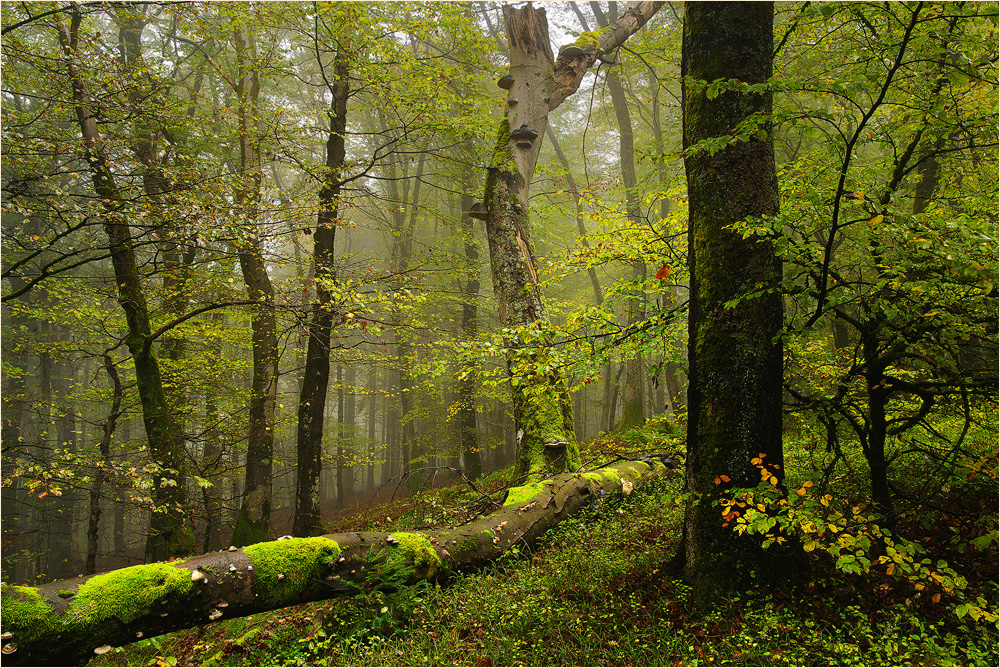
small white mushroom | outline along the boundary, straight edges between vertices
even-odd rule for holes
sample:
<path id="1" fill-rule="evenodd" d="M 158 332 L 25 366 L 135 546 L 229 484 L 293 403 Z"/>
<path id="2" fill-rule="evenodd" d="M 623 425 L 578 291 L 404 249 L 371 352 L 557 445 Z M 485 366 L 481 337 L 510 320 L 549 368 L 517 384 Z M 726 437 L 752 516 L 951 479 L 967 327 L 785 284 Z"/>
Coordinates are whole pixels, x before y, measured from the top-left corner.
<path id="1" fill-rule="evenodd" d="M 342 556 L 338 559 L 338 563 L 342 563 L 346 562 L 346 558 Z"/>
<path id="2" fill-rule="evenodd" d="M 232 573 L 233 572 L 237 570 L 237 568 L 234 564 L 230 564 L 229 569 Z"/>
<path id="3" fill-rule="evenodd" d="M 209 613 L 208 617 L 210 621 L 214 621 L 223 615 L 223 613 L 217 609 L 213 608 Z"/>
<path id="4" fill-rule="evenodd" d="M 9 632 L 3 632 L 0 636 L 0 640 L 8 640 L 12 638 L 13 634 L 12 633 L 8 631 Z"/>
<path id="5" fill-rule="evenodd" d="M 228 607 L 228 603 L 225 599 L 221 598 L 220 598 L 215 607 L 222 608 Z"/>
<path id="6" fill-rule="evenodd" d="M 285 535 L 280 537 L 276 540 L 282 541 L 280 540 L 286 540 L 291 539 L 294 537 L 291 535 Z"/>
<path id="7" fill-rule="evenodd" d="M 104 645 L 99 647 L 98 647 L 93 650 L 95 654 L 99 655 L 103 655 L 109 652 L 113 649 L 110 645 Z"/>
<path id="8" fill-rule="evenodd" d="M 285 577 L 285 575 L 281 573 L 277 574 L 277 579 L 279 580 L 283 580 Z"/>
<path id="9" fill-rule="evenodd" d="M 141 631 L 137 631 L 136 633 L 136 637 L 138 638 L 142 638 L 143 636 L 143 632 Z"/>
<path id="10" fill-rule="evenodd" d="M 201 581 L 202 583 L 207 585 L 209 582 L 209 580 L 207 576 Z"/>
<path id="11" fill-rule="evenodd" d="M 248 565 L 247 568 L 248 571 L 252 571 L 253 570 L 253 566 L 252 565 Z"/>
<path id="12" fill-rule="evenodd" d="M 196 569 L 191 572 L 191 581 L 195 582 L 204 578 L 205 578 L 205 574 Z"/>
<path id="13" fill-rule="evenodd" d="M 0 650 L 3 654 L 8 655 L 14 653 L 17 649 L 17 643 L 9 643 L 5 645 Z"/>
<path id="14" fill-rule="evenodd" d="M 231 552 L 237 551 L 238 548 L 234 546 L 230 545 L 232 546 L 229 546 L 228 551 Z"/>

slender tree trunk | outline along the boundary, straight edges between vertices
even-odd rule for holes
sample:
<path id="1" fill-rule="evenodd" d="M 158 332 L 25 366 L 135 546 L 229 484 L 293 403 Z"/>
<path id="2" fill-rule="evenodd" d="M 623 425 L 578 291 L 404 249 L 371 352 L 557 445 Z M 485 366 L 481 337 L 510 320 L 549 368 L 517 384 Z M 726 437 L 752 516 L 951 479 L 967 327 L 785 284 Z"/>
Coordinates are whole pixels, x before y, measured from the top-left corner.
<path id="1" fill-rule="evenodd" d="M 632 226 L 639 227 L 643 221 L 640 207 L 637 178 L 635 173 L 634 134 L 628 103 L 617 68 L 613 66 L 608 72 L 606 80 L 619 130 L 619 161 L 625 192 L 627 217 Z M 623 408 L 621 420 L 617 423 L 616 432 L 644 423 L 645 415 L 642 399 L 643 366 L 641 353 L 637 352 L 625 360 L 625 383 L 623 389 Z M 643 288 L 646 276 L 645 262 L 639 260 L 632 261 L 633 279 L 639 287 L 629 296 L 628 325 L 635 325 L 645 317 L 645 294 Z M 609 6 L 611 14 L 609 20 L 603 13 L 598 3 L 593 3 L 596 18 L 601 28 L 607 28 L 610 22 L 617 19 L 617 2 L 610 2 Z"/>
<path id="2" fill-rule="evenodd" d="M 320 491 L 322 443 L 324 414 L 329 378 L 331 334 L 335 307 L 330 289 L 335 281 L 335 238 L 339 215 L 341 184 L 340 180 L 346 155 L 347 106 L 349 91 L 349 66 L 347 53 L 342 49 L 337 52 L 334 65 L 334 79 L 329 83 L 331 91 L 330 128 L 326 149 L 326 168 L 323 185 L 319 194 L 319 211 L 314 240 L 314 264 L 316 280 L 316 300 L 313 305 L 308 328 L 309 334 L 305 368 L 298 407 L 297 460 L 297 483 L 293 534 L 297 536 L 320 535 L 323 531 L 320 510 Z"/>
<path id="3" fill-rule="evenodd" d="M 782 328 L 781 263 L 768 239 L 744 236 L 726 227 L 752 216 L 776 216 L 779 199 L 770 122 L 761 122 L 768 137 L 734 143 L 712 154 L 696 149 L 700 141 L 729 134 L 751 114 L 771 114 L 771 93 L 749 94 L 729 90 L 710 100 L 700 82 L 735 79 L 749 84 L 766 83 L 772 74 L 772 3 L 767 2 L 685 3 L 682 65 L 684 80 L 684 146 L 689 198 L 689 263 L 691 282 L 689 347 L 690 365 L 687 490 L 691 495 L 685 514 L 685 575 L 693 582 L 695 601 L 704 605 L 728 590 L 774 577 L 781 567 L 777 558 L 764 552 L 751 536 L 741 536 L 723 525 L 717 500 L 731 487 L 753 487 L 761 481 L 760 471 L 750 460 L 759 459 L 780 485 L 784 470 L 782 456 L 782 345 L 778 336 Z M 725 303 L 763 289 L 764 295 L 747 297 L 730 309 Z"/>
<path id="4" fill-rule="evenodd" d="M 353 463 L 356 459 L 355 450 L 356 445 L 355 430 L 357 416 L 356 387 L 357 376 L 356 368 L 353 363 L 346 368 L 344 376 L 344 410 L 341 429 L 341 441 L 344 445 L 344 467 L 343 484 L 345 501 L 349 500 L 355 493 L 354 476 L 355 468 Z"/>
<path id="5" fill-rule="evenodd" d="M 85 568 L 87 574 L 96 573 L 96 563 L 99 547 L 101 508 L 101 502 L 107 469 L 111 467 L 111 454 L 110 449 L 112 437 L 120 414 L 123 391 L 119 376 L 110 355 L 106 353 L 103 358 L 104 368 L 113 385 L 112 404 L 111 410 L 103 428 L 103 433 L 99 446 L 101 461 L 96 467 L 90 493 L 90 509 L 88 527 L 88 544 Z"/>
<path id="6" fill-rule="evenodd" d="M 240 74 L 235 87 L 238 98 L 240 169 L 235 197 L 237 208 L 242 211 L 253 228 L 252 238 L 238 246 L 239 264 L 252 302 L 251 339 L 253 350 L 253 377 L 251 383 L 245 481 L 241 505 L 231 542 L 238 547 L 269 539 L 272 490 L 272 463 L 274 443 L 274 425 L 278 370 L 278 341 L 273 289 L 263 257 L 262 244 L 257 232 L 262 179 L 259 106 L 260 84 L 254 35 L 243 27 L 234 29 L 234 42 Z"/>
<path id="7" fill-rule="evenodd" d="M 185 468 L 185 442 L 165 395 L 158 361 L 154 349 L 147 304 L 136 262 L 128 222 L 114 210 L 114 203 L 122 200 L 103 147 L 86 84 L 78 73 L 76 65 L 77 40 L 82 14 L 77 6 L 71 13 L 71 24 L 57 23 L 60 42 L 66 56 L 78 122 L 84 142 L 85 157 L 90 167 L 95 193 L 112 205 L 104 214 L 104 227 L 110 243 L 110 252 L 118 289 L 118 298 L 125 314 L 128 330 L 126 344 L 133 357 L 148 444 L 152 458 L 160 466 L 152 479 L 154 507 L 146 547 L 146 560 L 155 561 L 169 556 L 189 554 L 194 547 L 194 535 L 185 521 L 184 508 L 186 501 Z"/>
<path id="8" fill-rule="evenodd" d="M 471 359 L 466 365 L 463 376 L 459 382 L 459 393 L 458 424 L 460 432 L 460 449 L 462 454 L 465 475 L 473 481 L 479 478 L 482 473 L 482 462 L 477 424 L 477 414 L 478 390 L 480 381 L 478 363 Z M 478 335 L 478 303 L 480 286 L 479 273 L 479 251 L 471 218 L 463 215 L 461 232 L 464 246 L 466 279 L 463 286 L 464 298 L 462 306 L 462 335 L 466 341 L 474 341 Z M 473 198 L 465 194 L 462 201 L 463 211 L 469 211 L 474 203 Z"/>

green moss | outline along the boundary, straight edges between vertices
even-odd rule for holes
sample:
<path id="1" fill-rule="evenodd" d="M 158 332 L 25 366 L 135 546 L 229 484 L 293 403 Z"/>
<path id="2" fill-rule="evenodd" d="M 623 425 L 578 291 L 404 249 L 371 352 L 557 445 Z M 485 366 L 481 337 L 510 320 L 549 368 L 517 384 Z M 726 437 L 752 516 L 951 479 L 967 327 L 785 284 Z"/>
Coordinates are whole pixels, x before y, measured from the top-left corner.
<path id="1" fill-rule="evenodd" d="M 538 494 L 544 491 L 544 485 L 553 481 L 549 480 L 540 481 L 523 486 L 511 488 L 508 492 L 508 496 L 504 503 L 504 506 L 515 504 L 524 503 L 528 501 Z"/>
<path id="2" fill-rule="evenodd" d="M 628 473 L 632 476 L 634 480 L 638 480 L 642 475 L 639 469 L 634 466 L 628 466 Z"/>
<path id="3" fill-rule="evenodd" d="M 503 171 L 507 171 L 514 174 L 519 174 L 519 172 L 510 143 L 511 139 L 510 136 L 509 117 L 506 112 L 498 125 L 497 139 L 494 149 L 490 165 Z"/>
<path id="4" fill-rule="evenodd" d="M 244 552 L 250 557 L 256 572 L 255 592 L 267 605 L 274 606 L 295 603 L 311 581 L 319 579 L 341 551 L 336 541 L 323 537 L 297 538 L 260 543 L 245 547 Z"/>
<path id="5" fill-rule="evenodd" d="M 113 621 L 127 624 L 147 613 L 150 607 L 167 598 L 178 599 L 188 593 L 193 586 L 190 576 L 190 570 L 163 563 L 156 563 L 129 567 L 92 577 L 81 585 L 67 612 L 68 618 L 85 622 L 87 626 Z"/>
<path id="6" fill-rule="evenodd" d="M 59 590 L 58 595 L 61 598 L 67 599 L 75 596 L 76 592 L 69 590 Z"/>
<path id="7" fill-rule="evenodd" d="M 418 574 L 424 577 L 431 577 L 439 570 L 443 569 L 445 565 L 427 538 L 421 535 L 403 532 L 398 532 L 391 535 L 398 541 L 398 553 L 410 561 Z"/>
<path id="8" fill-rule="evenodd" d="M 618 482 L 620 485 L 621 479 L 620 474 L 616 469 L 608 467 L 609 468 L 600 469 L 598 473 L 601 473 L 606 480 Z"/>
<path id="9" fill-rule="evenodd" d="M 581 33 L 579 37 L 571 45 L 585 49 L 589 47 L 599 47 L 600 43 L 599 39 L 603 31 L 586 31 Z"/>
<path id="10" fill-rule="evenodd" d="M 13 633 L 15 641 L 27 643 L 52 632 L 58 627 L 59 621 L 57 615 L 41 596 L 36 588 L 21 586 L 11 586 L 4 584 L 0 589 L 0 621 L 4 630 Z"/>

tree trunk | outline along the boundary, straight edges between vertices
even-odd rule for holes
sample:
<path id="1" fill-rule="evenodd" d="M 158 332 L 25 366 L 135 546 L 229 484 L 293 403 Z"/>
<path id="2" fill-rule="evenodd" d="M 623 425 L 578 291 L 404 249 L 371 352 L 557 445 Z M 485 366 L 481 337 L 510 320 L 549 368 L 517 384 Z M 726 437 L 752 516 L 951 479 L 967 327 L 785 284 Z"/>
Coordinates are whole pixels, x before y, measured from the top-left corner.
<path id="1" fill-rule="evenodd" d="M 726 227 L 752 216 L 776 216 L 779 200 L 770 122 L 760 124 L 768 136 L 734 143 L 712 154 L 696 147 L 700 141 L 729 134 L 751 114 L 771 114 L 771 93 L 747 94 L 728 90 L 709 100 L 702 82 L 734 79 L 748 84 L 767 83 L 772 73 L 772 2 L 685 3 L 682 67 L 684 79 L 684 146 L 689 198 L 689 265 L 691 277 L 689 320 L 690 365 L 687 490 L 692 496 L 685 509 L 685 575 L 693 582 L 695 601 L 704 605 L 728 589 L 748 584 L 754 571 L 760 579 L 775 574 L 778 560 L 762 551 L 751 536 L 740 536 L 722 524 L 717 500 L 731 487 L 754 487 L 761 481 L 760 471 L 750 461 L 758 457 L 779 482 L 783 478 L 782 444 L 782 345 L 777 336 L 782 328 L 781 263 L 769 241 L 753 236 L 746 239 Z"/>
<path id="2" fill-rule="evenodd" d="M 507 97 L 507 112 L 500 125 L 485 190 L 487 240 L 490 246 L 492 275 L 501 324 L 510 331 L 507 360 L 511 382 L 516 441 L 516 475 L 575 469 L 579 455 L 572 420 L 572 405 L 560 371 L 546 359 L 550 336 L 545 332 L 546 317 L 532 251 L 528 219 L 529 189 L 550 112 L 577 89 L 583 77 L 599 56 L 617 47 L 642 26 L 663 3 L 642 2 L 595 37 L 589 36 L 572 49 L 564 48 L 553 64 L 545 11 L 529 5 L 517 10 L 503 6 L 513 81 Z"/>
<path id="3" fill-rule="evenodd" d="M 85 568 L 87 574 L 96 574 L 96 562 L 99 546 L 101 507 L 101 501 L 106 474 L 106 470 L 111 467 L 111 458 L 110 449 L 112 437 L 118 420 L 121 414 L 121 405 L 123 392 L 119 376 L 110 355 L 105 353 L 103 360 L 105 370 L 113 386 L 112 407 L 103 428 L 103 433 L 99 446 L 101 458 L 100 463 L 95 467 L 94 480 L 91 487 L 90 496 L 90 508 L 88 526 L 88 544 Z"/>
<path id="4" fill-rule="evenodd" d="M 251 323 L 251 340 L 253 348 L 253 376 L 251 385 L 245 478 L 241 507 L 231 541 L 235 545 L 242 546 L 269 539 L 272 489 L 272 464 L 274 441 L 274 427 L 278 369 L 278 343 L 273 289 L 264 260 L 262 246 L 257 229 L 262 182 L 259 105 L 260 85 L 255 43 L 252 33 L 241 27 L 234 29 L 234 42 L 239 70 L 235 91 L 239 99 L 237 110 L 239 122 L 240 169 L 234 200 L 253 229 L 251 240 L 238 245 L 239 262 L 253 307 Z"/>
<path id="5" fill-rule="evenodd" d="M 339 214 L 342 174 L 346 153 L 347 104 L 349 95 L 348 54 L 342 49 L 337 52 L 334 67 L 334 80 L 329 83 L 331 95 L 330 126 L 326 149 L 326 168 L 323 185 L 319 194 L 319 211 L 314 240 L 314 264 L 316 280 L 316 300 L 313 305 L 308 328 L 309 334 L 305 368 L 298 409 L 297 453 L 297 481 L 293 534 L 299 536 L 320 535 L 323 531 L 320 510 L 320 490 L 322 443 L 325 407 L 329 377 L 331 335 L 334 315 L 331 288 L 335 280 L 335 238 Z"/>
<path id="6" fill-rule="evenodd" d="M 154 349 L 147 304 L 136 262 L 128 221 L 115 211 L 115 203 L 122 200 L 104 150 L 86 83 L 78 73 L 75 62 L 79 27 L 82 17 L 80 7 L 73 7 L 69 28 L 61 20 L 57 25 L 60 42 L 68 61 L 67 65 L 73 92 L 73 100 L 95 191 L 99 198 L 108 202 L 103 224 L 110 243 L 110 252 L 118 289 L 118 298 L 126 317 L 128 332 L 125 343 L 133 357 L 142 412 L 151 457 L 160 467 L 153 475 L 153 510 L 146 546 L 146 559 L 151 561 L 166 557 L 190 554 L 194 545 L 194 537 L 183 513 L 186 502 L 185 469 L 185 442 L 165 395 L 158 361 Z"/>
<path id="7" fill-rule="evenodd" d="M 627 218 L 632 225 L 638 228 L 643 223 L 639 200 L 638 185 L 635 169 L 634 133 L 626 96 L 616 67 L 610 67 L 606 79 L 619 130 L 619 160 L 625 193 Z M 623 405 L 622 416 L 614 431 L 620 431 L 642 424 L 645 418 L 642 399 L 643 366 L 641 353 L 637 352 L 625 361 L 625 383 L 623 389 Z M 645 262 L 639 260 L 632 260 L 633 278 L 639 286 L 630 296 L 628 310 L 628 325 L 635 325 L 645 317 L 645 294 L 643 288 L 646 276 Z M 596 18 L 601 28 L 607 28 L 609 24 L 598 3 L 592 2 Z M 617 2 L 610 2 L 611 22 L 617 18 Z"/>
<path id="8" fill-rule="evenodd" d="M 475 481 L 482 473 L 482 461 L 477 424 L 477 409 L 479 380 L 479 366 L 476 360 L 470 360 L 466 363 L 459 385 L 458 409 L 457 418 L 460 435 L 460 450 L 462 454 L 464 473 L 469 480 Z M 479 250 L 471 218 L 463 215 L 461 231 L 464 248 L 466 279 L 462 288 L 463 293 L 462 314 L 462 335 L 465 341 L 474 341 L 478 336 L 478 303 L 480 286 L 479 273 Z M 469 211 L 474 203 L 472 196 L 464 195 L 462 201 L 462 211 Z M 467 154 L 473 155 L 470 149 Z"/>
<path id="9" fill-rule="evenodd" d="M 307 602 L 365 592 L 366 571 L 376 562 L 383 582 L 447 581 L 451 573 L 479 569 L 491 563 L 513 545 L 531 546 L 541 535 L 603 494 L 627 494 L 651 477 L 668 471 L 660 463 L 624 462 L 592 473 L 556 475 L 550 480 L 510 489 L 497 513 L 460 527 L 409 532 L 359 532 L 282 540 L 190 558 L 184 561 L 136 566 L 91 577 L 53 582 L 38 588 L 1 585 L 5 632 L 10 632 L 17 651 L 4 657 L 4 665 L 73 665 L 87 659 L 98 646 L 119 646 L 171 631 Z"/>

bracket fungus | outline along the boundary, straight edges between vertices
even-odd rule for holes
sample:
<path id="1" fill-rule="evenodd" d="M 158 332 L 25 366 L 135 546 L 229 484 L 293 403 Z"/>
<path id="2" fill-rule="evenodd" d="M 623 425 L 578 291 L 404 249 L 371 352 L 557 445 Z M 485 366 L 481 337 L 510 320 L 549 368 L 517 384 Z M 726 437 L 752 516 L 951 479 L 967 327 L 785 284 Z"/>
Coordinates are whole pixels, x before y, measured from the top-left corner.
<path id="1" fill-rule="evenodd" d="M 514 79 L 512 75 L 506 74 L 500 78 L 497 82 L 498 87 L 505 90 L 509 90 L 513 87 Z"/>
<path id="2" fill-rule="evenodd" d="M 511 132 L 510 136 L 515 142 L 517 147 L 522 148 L 530 148 L 533 142 L 538 136 L 539 132 L 525 122 L 517 129 Z"/>
<path id="3" fill-rule="evenodd" d="M 487 208 L 481 203 L 476 203 L 472 205 L 471 210 L 467 213 L 470 217 L 481 220 L 487 220 Z"/>

